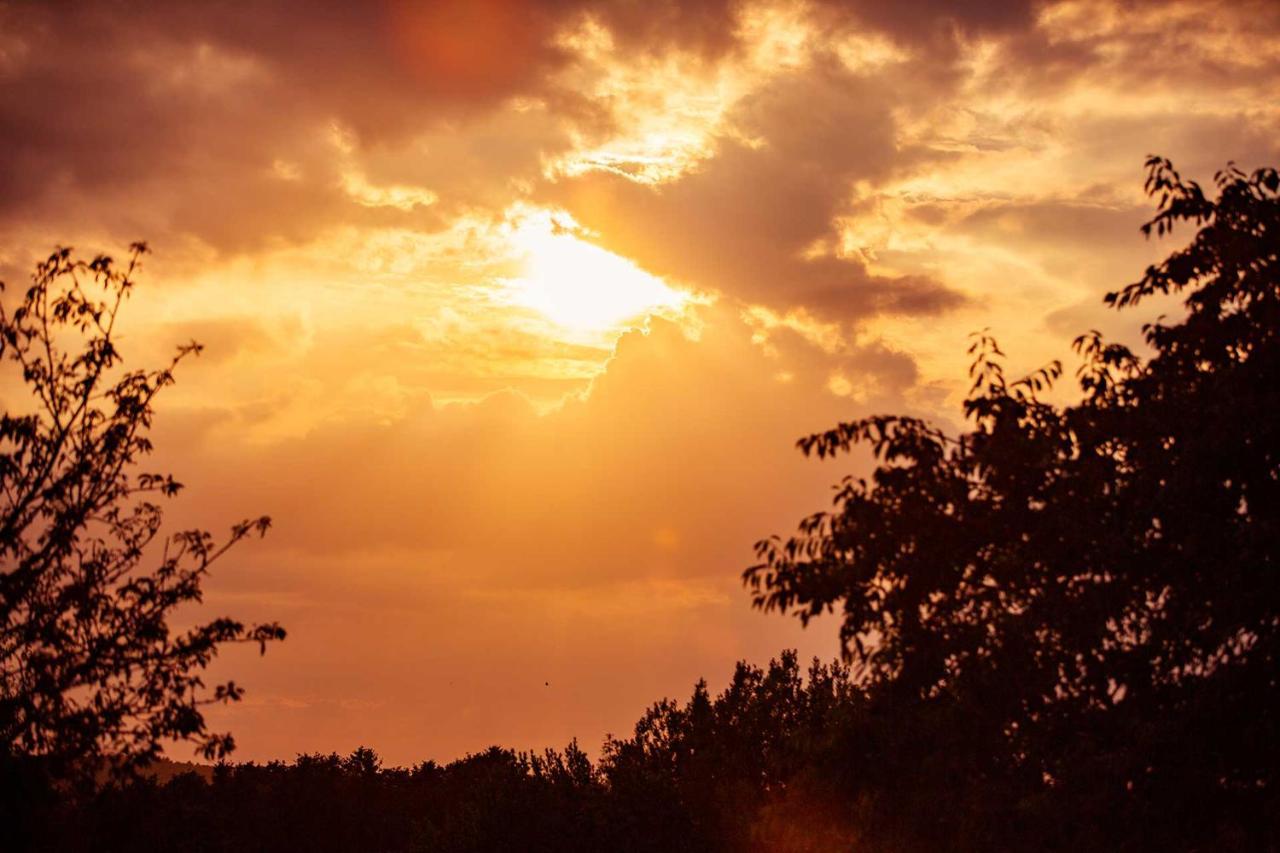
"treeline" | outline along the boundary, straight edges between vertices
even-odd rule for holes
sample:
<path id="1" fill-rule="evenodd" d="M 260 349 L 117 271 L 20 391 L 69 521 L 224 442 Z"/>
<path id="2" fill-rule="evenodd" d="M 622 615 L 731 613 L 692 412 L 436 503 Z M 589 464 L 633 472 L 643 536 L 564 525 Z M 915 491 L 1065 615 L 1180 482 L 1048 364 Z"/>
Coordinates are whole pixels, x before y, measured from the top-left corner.
<path id="1" fill-rule="evenodd" d="M 65 851 L 270 850 L 365 851 L 464 850 L 576 850 L 830 849 L 831 833 L 846 832 L 799 771 L 816 781 L 813 755 L 833 754 L 834 738 L 861 706 L 862 697 L 843 666 L 812 664 L 805 678 L 793 652 L 763 668 L 740 664 L 728 689 L 713 699 L 701 683 L 686 704 L 664 701 L 653 706 L 636 725 L 633 737 L 605 742 L 600 760 L 593 763 L 577 744 L 535 755 L 496 747 L 445 765 L 429 761 L 412 768 L 384 768 L 375 752 L 362 748 L 349 755 L 303 755 L 291 764 L 219 764 L 207 778 L 190 772 L 161 783 L 145 778 L 76 799 L 60 795 L 30 796 L 17 817 L 32 848 Z"/>
<path id="2" fill-rule="evenodd" d="M 762 668 L 739 663 L 730 685 L 714 698 L 700 682 L 687 702 L 660 701 L 644 715 L 629 738 L 608 740 L 595 763 L 576 744 L 534 755 L 496 747 L 445 765 L 429 761 L 409 769 L 383 767 L 376 753 L 363 747 L 348 755 L 303 755 L 291 764 L 220 764 L 209 774 L 184 773 L 162 783 L 146 778 L 76 798 L 27 785 L 25 796 L 7 799 L 5 822 L 15 847 L 54 851 L 374 851 L 685 851 L 1266 849 L 1265 827 L 1277 804 L 1265 789 L 1226 812 L 1219 805 L 1170 811 L 1141 791 L 1123 804 L 1110 789 L 1048 790 L 984 747 L 989 742 L 980 706 L 894 702 L 859 688 L 844 665 L 814 663 L 804 672 L 792 652 Z"/>

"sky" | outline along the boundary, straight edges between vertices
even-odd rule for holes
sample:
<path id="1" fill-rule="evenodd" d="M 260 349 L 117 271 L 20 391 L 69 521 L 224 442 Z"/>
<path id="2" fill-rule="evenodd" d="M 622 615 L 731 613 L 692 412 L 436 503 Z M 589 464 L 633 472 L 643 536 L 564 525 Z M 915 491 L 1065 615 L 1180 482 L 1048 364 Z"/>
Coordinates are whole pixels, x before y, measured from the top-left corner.
<path id="1" fill-rule="evenodd" d="M 1247 169 L 1280 162 L 1280 3 L 1166 2 L 599 0 L 117 2 L 0 3 L 0 278 L 17 285 L 56 244 L 122 256 L 133 239 L 153 248 L 118 330 L 127 365 L 154 366 L 191 338 L 206 345 L 158 405 L 155 460 L 188 486 L 167 517 L 216 530 L 265 512 L 276 527 L 216 564 L 200 614 L 282 622 L 290 637 L 269 649 L 224 652 L 212 672 L 248 688 L 243 703 L 209 711 L 212 726 L 235 733 L 239 759 L 260 761 L 371 745 L 392 765 L 450 759 L 495 743 L 527 750 L 626 733 L 651 702 L 726 683 L 737 659 L 762 663 L 785 647 L 829 659 L 838 653 L 834 624 L 754 612 L 739 579 L 756 542 L 827 506 L 839 478 L 871 470 L 865 456 L 806 461 L 793 447 L 800 436 L 872 413 L 912 413 L 960 430 L 968 334 L 989 327 L 1017 372 L 1071 356 L 1070 340 L 1090 327 L 1134 344 L 1139 323 L 1174 304 L 1116 316 L 1100 300 L 1179 244 L 1140 236 L 1153 204 L 1142 192 L 1144 157 L 1158 153 L 1204 184 L 1230 160 Z"/>

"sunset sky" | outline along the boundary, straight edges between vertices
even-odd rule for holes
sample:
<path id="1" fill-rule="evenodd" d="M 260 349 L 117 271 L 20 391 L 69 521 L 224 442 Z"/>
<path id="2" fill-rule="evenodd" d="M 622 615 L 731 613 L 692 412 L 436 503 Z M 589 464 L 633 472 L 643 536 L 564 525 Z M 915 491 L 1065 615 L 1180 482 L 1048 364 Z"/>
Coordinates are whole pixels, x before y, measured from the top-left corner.
<path id="1" fill-rule="evenodd" d="M 686 696 L 699 676 L 720 687 L 739 658 L 761 663 L 786 646 L 832 658 L 836 626 L 755 613 L 739 581 L 756 541 L 828 505 L 833 482 L 868 468 L 867 459 L 805 460 L 793 447 L 797 436 L 872 412 L 912 412 L 956 428 L 970 332 L 990 326 L 1017 371 L 1070 355 L 1070 339 L 1092 327 L 1132 342 L 1144 314 L 1114 315 L 1100 301 L 1175 244 L 1144 241 L 1143 158 L 1157 152 L 1203 183 L 1231 159 L 1246 169 L 1280 162 L 1280 3 L 1155 2 L 610 0 L 227 3 L 0 3 L 0 277 L 16 286 L 55 244 L 120 255 L 138 238 L 154 249 L 124 317 L 120 344 L 130 366 L 155 365 L 191 337 L 207 346 L 163 398 L 154 434 L 158 461 L 188 485 L 169 518 L 221 530 L 245 516 L 270 513 L 276 529 L 220 562 L 208 586 L 207 614 L 282 622 L 290 637 L 261 658 L 251 649 L 224 654 L 214 671 L 248 687 L 244 703 L 212 712 L 213 726 L 234 731 L 243 761 L 374 746 L 392 765 L 453 758 L 495 743 L 526 749 L 626 732 L 653 700 Z"/>

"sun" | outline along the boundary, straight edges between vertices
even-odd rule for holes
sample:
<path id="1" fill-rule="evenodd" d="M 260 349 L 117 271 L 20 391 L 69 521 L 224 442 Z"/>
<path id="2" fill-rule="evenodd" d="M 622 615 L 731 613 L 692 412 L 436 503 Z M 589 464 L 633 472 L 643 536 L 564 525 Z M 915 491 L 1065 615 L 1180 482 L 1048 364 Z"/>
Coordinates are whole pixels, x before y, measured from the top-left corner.
<path id="1" fill-rule="evenodd" d="M 538 216 L 524 220 L 512 231 L 512 240 L 521 259 L 521 274 L 511 282 L 511 302 L 537 311 L 558 325 L 576 332 L 607 331 L 627 322 L 661 310 L 678 308 L 687 301 L 687 297 L 627 259 L 582 239 L 550 216 Z"/>

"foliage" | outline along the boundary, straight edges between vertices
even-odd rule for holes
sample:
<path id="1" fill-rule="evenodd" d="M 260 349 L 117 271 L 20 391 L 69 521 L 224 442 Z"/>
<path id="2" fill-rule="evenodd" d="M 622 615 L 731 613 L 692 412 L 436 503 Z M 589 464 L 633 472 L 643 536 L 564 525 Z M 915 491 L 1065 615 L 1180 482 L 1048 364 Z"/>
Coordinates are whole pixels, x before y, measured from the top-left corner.
<path id="1" fill-rule="evenodd" d="M 1078 338 L 1080 399 L 1062 407 L 1041 398 L 1062 370 L 1056 363 L 1022 380 L 1006 381 L 999 347 L 984 333 L 974 340 L 973 386 L 963 408 L 971 428 L 957 437 L 911 417 L 869 417 L 799 440 L 801 450 L 824 457 L 867 444 L 880 464 L 869 479 L 845 479 L 830 511 L 808 517 L 793 537 L 759 542 L 760 562 L 744 574 L 758 607 L 811 617 L 840 608 L 845 650 L 868 689 L 914 710 L 951 704 L 985 724 L 981 748 L 1001 756 L 1010 779 L 1021 774 L 1023 806 L 1059 820 L 1111 820 L 1113 842 L 1164 826 L 1216 838 L 1275 813 L 1280 720 L 1277 686 L 1280 616 L 1277 525 L 1280 510 L 1280 179 L 1272 168 L 1246 175 L 1233 167 L 1217 174 L 1217 199 L 1182 178 L 1165 159 L 1150 158 L 1147 191 L 1159 197 L 1159 211 L 1143 231 L 1165 236 L 1181 222 L 1198 227 L 1193 240 L 1106 301 L 1122 309 L 1158 294 L 1185 294 L 1186 316 L 1144 326 L 1147 357 L 1090 332 Z"/>
<path id="2" fill-rule="evenodd" d="M 837 849 L 854 838 L 851 825 L 828 786 L 805 784 L 832 749 L 832 738 L 846 730 L 862 707 L 862 693 L 850 683 L 847 669 L 839 664 L 827 666 L 814 661 L 803 677 L 794 652 L 786 652 L 765 670 L 740 662 L 727 689 L 713 699 L 702 681 L 684 706 L 668 700 L 655 704 L 636 725 L 632 738 L 607 741 L 601 767 L 613 794 L 636 808 L 648 808 L 645 824 L 672 828 L 663 849 L 793 849 L 800 838 L 820 844 L 817 849 Z"/>
<path id="3" fill-rule="evenodd" d="M 725 689 L 714 696 L 701 681 L 684 703 L 663 699 L 648 710 L 626 738 L 608 738 L 595 764 L 576 745 L 532 755 L 495 747 L 442 766 L 429 761 L 412 768 L 384 768 L 375 753 L 362 747 L 349 756 L 302 755 L 293 763 L 205 766 L 203 776 L 170 774 L 166 781 L 151 777 L 101 790 L 96 797 L 72 803 L 54 800 L 24 814 L 30 833 L 49 851 L 211 851 L 293 849 L 324 851 L 728 851 L 783 852 L 982 850 L 1027 848 L 1024 822 L 999 794 L 1003 781 L 992 775 L 975 742 L 972 716 L 963 709 L 933 706 L 913 712 L 884 706 L 853 681 L 846 665 L 812 663 L 805 673 L 791 651 L 762 668 L 740 663 Z M 1110 847 L 1106 835 L 1076 832 L 1073 850 Z"/>
<path id="4" fill-rule="evenodd" d="M 136 470 L 153 447 L 147 436 L 156 395 L 173 381 L 176 364 L 201 348 L 194 342 L 180 348 L 170 364 L 160 370 L 124 370 L 114 337 L 118 313 L 131 291 L 146 247 L 136 243 L 123 270 L 103 255 L 85 263 L 61 248 L 37 267 L 30 287 L 15 304 L 0 304 L 0 356 L 17 368 L 22 384 L 7 386 L 8 405 L 0 421 L 0 753 L 35 757 L 56 776 L 92 774 L 106 760 L 125 773 L 155 757 L 162 739 L 192 740 L 206 757 L 221 757 L 233 747 L 231 736 L 208 732 L 201 710 L 206 703 L 239 699 L 242 689 L 232 681 L 207 691 L 200 675 L 223 642 L 265 643 L 285 636 L 278 624 L 249 626 L 225 617 L 176 633 L 169 623 L 179 605 L 201 600 L 201 584 L 212 563 L 250 533 L 266 533 L 268 518 L 241 521 L 221 543 L 202 529 L 162 535 L 162 502 L 182 489 L 170 475 Z"/>
<path id="5" fill-rule="evenodd" d="M 829 850 L 846 848 L 853 837 L 846 817 L 817 775 L 834 739 L 856 712 L 861 698 L 843 667 L 813 664 L 805 678 L 791 652 L 762 669 L 740 663 L 728 688 L 713 698 L 701 682 L 686 703 L 658 702 L 637 724 L 631 738 L 608 740 L 596 765 L 575 744 L 533 755 L 495 747 L 442 766 L 429 761 L 412 768 L 384 768 L 376 754 L 362 747 L 349 756 L 302 755 L 292 763 L 220 765 L 203 777 L 178 775 L 163 784 L 147 779 L 102 790 L 95 799 L 72 805 L 54 803 L 41 817 L 46 849 L 108 851 L 273 849 L 415 851 L 526 850 L 530 851 Z"/>

